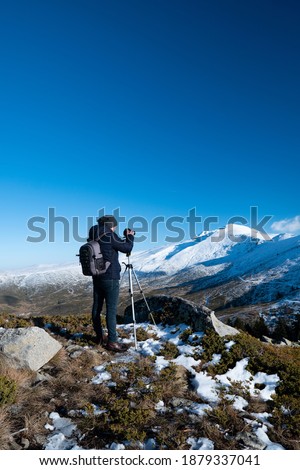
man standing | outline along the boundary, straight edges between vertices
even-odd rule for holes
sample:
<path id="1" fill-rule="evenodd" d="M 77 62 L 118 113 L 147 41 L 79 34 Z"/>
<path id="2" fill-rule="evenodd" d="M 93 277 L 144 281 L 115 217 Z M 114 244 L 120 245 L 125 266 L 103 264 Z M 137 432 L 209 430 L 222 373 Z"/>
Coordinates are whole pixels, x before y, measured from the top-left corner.
<path id="1" fill-rule="evenodd" d="M 93 276 L 93 298 L 92 317 L 93 325 L 96 335 L 96 341 L 100 346 L 105 344 L 101 322 L 101 313 L 104 301 L 105 299 L 106 307 L 106 323 L 108 334 L 106 349 L 116 352 L 121 352 L 126 350 L 127 347 L 117 341 L 116 324 L 117 309 L 119 293 L 120 275 L 121 267 L 118 258 L 118 252 L 129 253 L 132 251 L 134 238 L 134 231 L 127 229 L 124 234 L 126 238 L 122 239 L 114 232 L 117 226 L 117 221 L 113 215 L 107 215 L 98 219 L 98 224 L 90 228 L 89 235 L 90 241 L 99 237 L 99 241 L 104 260 L 110 262 L 110 265 L 105 273 L 97 276 Z"/>

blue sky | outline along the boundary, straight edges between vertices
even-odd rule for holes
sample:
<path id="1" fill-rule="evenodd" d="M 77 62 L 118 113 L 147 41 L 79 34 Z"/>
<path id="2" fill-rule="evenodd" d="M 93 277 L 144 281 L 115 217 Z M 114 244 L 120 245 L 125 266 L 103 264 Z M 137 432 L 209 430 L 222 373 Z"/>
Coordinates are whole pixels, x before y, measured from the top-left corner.
<path id="1" fill-rule="evenodd" d="M 132 216 L 144 217 L 150 227 L 154 217 L 181 217 L 184 222 L 178 222 L 188 236 L 186 218 L 193 207 L 202 219 L 211 216 L 220 218 L 211 228 L 223 225 L 234 215 L 249 219 L 250 207 L 258 207 L 259 218 L 272 214 L 268 227 L 300 230 L 299 190 L 300 30 L 300 4 L 295 0 L 254 0 L 250 2 L 214 0 L 125 0 L 11 0 L 0 5 L 1 84 L 0 131 L 1 269 L 39 264 L 75 262 L 80 242 L 74 239 L 74 220 L 78 220 L 81 238 L 85 236 L 89 220 L 103 207 L 108 214 L 117 209 L 127 219 L 120 227 L 120 233 Z M 64 240 L 62 222 L 54 222 L 54 241 L 49 241 L 49 212 L 65 219 L 69 225 L 69 241 Z M 38 238 L 41 233 L 28 229 L 28 222 L 40 217 L 34 225 L 44 230 L 45 241 L 28 242 L 28 237 Z M 159 223 L 156 244 L 163 244 L 168 231 L 164 223 Z M 147 240 L 136 245 L 136 250 L 157 246 L 150 240 L 150 233 L 145 233 Z M 201 232 L 203 225 L 198 222 L 197 231 Z"/>

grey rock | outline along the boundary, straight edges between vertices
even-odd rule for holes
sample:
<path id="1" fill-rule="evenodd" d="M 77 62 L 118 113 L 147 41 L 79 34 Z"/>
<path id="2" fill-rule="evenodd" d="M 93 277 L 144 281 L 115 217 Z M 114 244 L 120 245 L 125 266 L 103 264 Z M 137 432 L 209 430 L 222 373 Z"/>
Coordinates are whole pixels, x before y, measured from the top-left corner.
<path id="1" fill-rule="evenodd" d="M 26 438 L 22 438 L 21 440 L 21 444 L 23 448 L 23 450 L 24 450 L 28 449 L 30 445 L 30 441 Z"/>
<path id="2" fill-rule="evenodd" d="M 26 328 L 4 329 L 0 331 L 0 353 L 3 360 L 15 368 L 25 368 L 34 371 L 38 370 L 52 359 L 63 346 L 48 334 L 45 330 L 37 327 Z"/>
<path id="3" fill-rule="evenodd" d="M 70 357 L 73 359 L 75 359 L 79 357 L 83 354 L 84 351 L 82 350 L 77 350 L 75 351 L 71 353 L 70 352 Z"/>
<path id="4" fill-rule="evenodd" d="M 283 337 L 283 343 L 288 346 L 293 346 L 293 342 L 288 339 Z"/>
<path id="5" fill-rule="evenodd" d="M 261 450 L 265 449 L 266 445 L 263 441 L 260 440 L 254 432 L 239 432 L 236 437 L 238 441 L 242 443 L 245 448 L 251 450 Z"/>
<path id="6" fill-rule="evenodd" d="M 190 407 L 194 405 L 194 402 L 191 400 L 183 398 L 175 397 L 174 397 L 170 400 L 170 404 L 173 408 L 177 408 L 182 407 L 180 408 Z"/>
<path id="7" fill-rule="evenodd" d="M 73 345 L 71 344 L 66 347 L 66 350 L 71 358 L 75 358 L 74 359 L 82 355 L 85 351 L 86 350 L 82 347 L 78 345 Z"/>
<path id="8" fill-rule="evenodd" d="M 262 341 L 267 343 L 269 344 L 273 344 L 273 342 L 272 338 L 269 337 L 265 335 L 262 336 Z"/>
<path id="9" fill-rule="evenodd" d="M 32 386 L 34 387 L 38 386 L 43 383 L 50 382 L 54 379 L 53 378 L 51 375 L 44 372 L 42 373 L 38 371 L 35 376 L 34 381 L 33 379 Z"/>
<path id="10" fill-rule="evenodd" d="M 239 334 L 238 330 L 230 326 L 225 324 L 216 318 L 214 312 L 211 312 L 210 317 L 211 317 L 212 325 L 214 329 L 221 337 L 227 336 L 233 336 Z"/>

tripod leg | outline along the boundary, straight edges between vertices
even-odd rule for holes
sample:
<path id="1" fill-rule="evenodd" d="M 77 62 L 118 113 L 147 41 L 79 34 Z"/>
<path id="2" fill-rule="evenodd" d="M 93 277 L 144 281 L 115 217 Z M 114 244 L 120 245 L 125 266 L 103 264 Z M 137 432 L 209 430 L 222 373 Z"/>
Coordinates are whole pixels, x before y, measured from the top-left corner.
<path id="1" fill-rule="evenodd" d="M 131 299 L 132 312 L 133 320 L 134 334 L 135 348 L 137 351 L 137 345 L 136 328 L 135 311 L 133 294 L 133 290 L 132 273 L 130 267 L 129 270 L 129 291 Z"/>
<path id="2" fill-rule="evenodd" d="M 141 294 L 142 294 L 143 298 L 150 315 L 154 325 L 156 326 L 155 320 L 154 319 L 150 308 L 143 291 L 134 269 L 132 268 L 133 273 L 138 286 Z"/>

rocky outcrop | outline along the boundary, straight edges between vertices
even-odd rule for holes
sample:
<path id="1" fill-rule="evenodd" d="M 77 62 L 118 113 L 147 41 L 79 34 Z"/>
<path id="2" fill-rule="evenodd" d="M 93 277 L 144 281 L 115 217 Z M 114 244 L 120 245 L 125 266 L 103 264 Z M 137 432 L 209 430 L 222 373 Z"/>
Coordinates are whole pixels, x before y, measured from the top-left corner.
<path id="1" fill-rule="evenodd" d="M 210 316 L 212 323 L 213 328 L 221 337 L 228 336 L 233 336 L 239 333 L 237 329 L 225 324 L 221 321 L 215 316 L 214 312 L 211 312 Z"/>
<path id="2" fill-rule="evenodd" d="M 0 350 L 1 360 L 17 368 L 24 368 L 36 371 L 52 359 L 63 346 L 51 336 L 43 329 L 36 327 L 29 327 L 27 328 L 18 328 L 0 329 Z"/>
<path id="3" fill-rule="evenodd" d="M 144 299 L 136 301 L 134 305 L 135 315 L 135 319 L 137 323 L 148 321 L 163 322 L 173 324 L 185 323 L 193 328 L 194 331 L 205 331 L 209 328 L 213 328 L 221 336 L 230 335 L 234 335 L 238 333 L 236 329 L 226 325 L 216 318 L 213 311 L 203 305 L 199 305 L 193 302 L 180 297 L 163 295 L 159 295 L 146 298 L 146 303 Z M 119 319 L 120 323 L 133 323 L 132 308 L 130 304 L 125 310 L 124 317 Z M 147 303 L 149 307 L 148 310 Z"/>
<path id="4" fill-rule="evenodd" d="M 179 297 L 163 295 L 158 295 L 146 298 L 146 302 L 142 299 L 135 302 L 135 319 L 137 323 L 148 321 L 163 322 L 173 324 L 185 323 L 191 326 L 195 331 L 204 330 L 211 325 L 210 315 L 211 310 L 204 306 L 200 306 L 195 303 Z M 124 316 L 119 321 L 123 323 L 132 323 L 133 319 L 131 304 L 125 309 Z M 146 304 L 147 301 L 149 308 L 149 310 Z"/>

